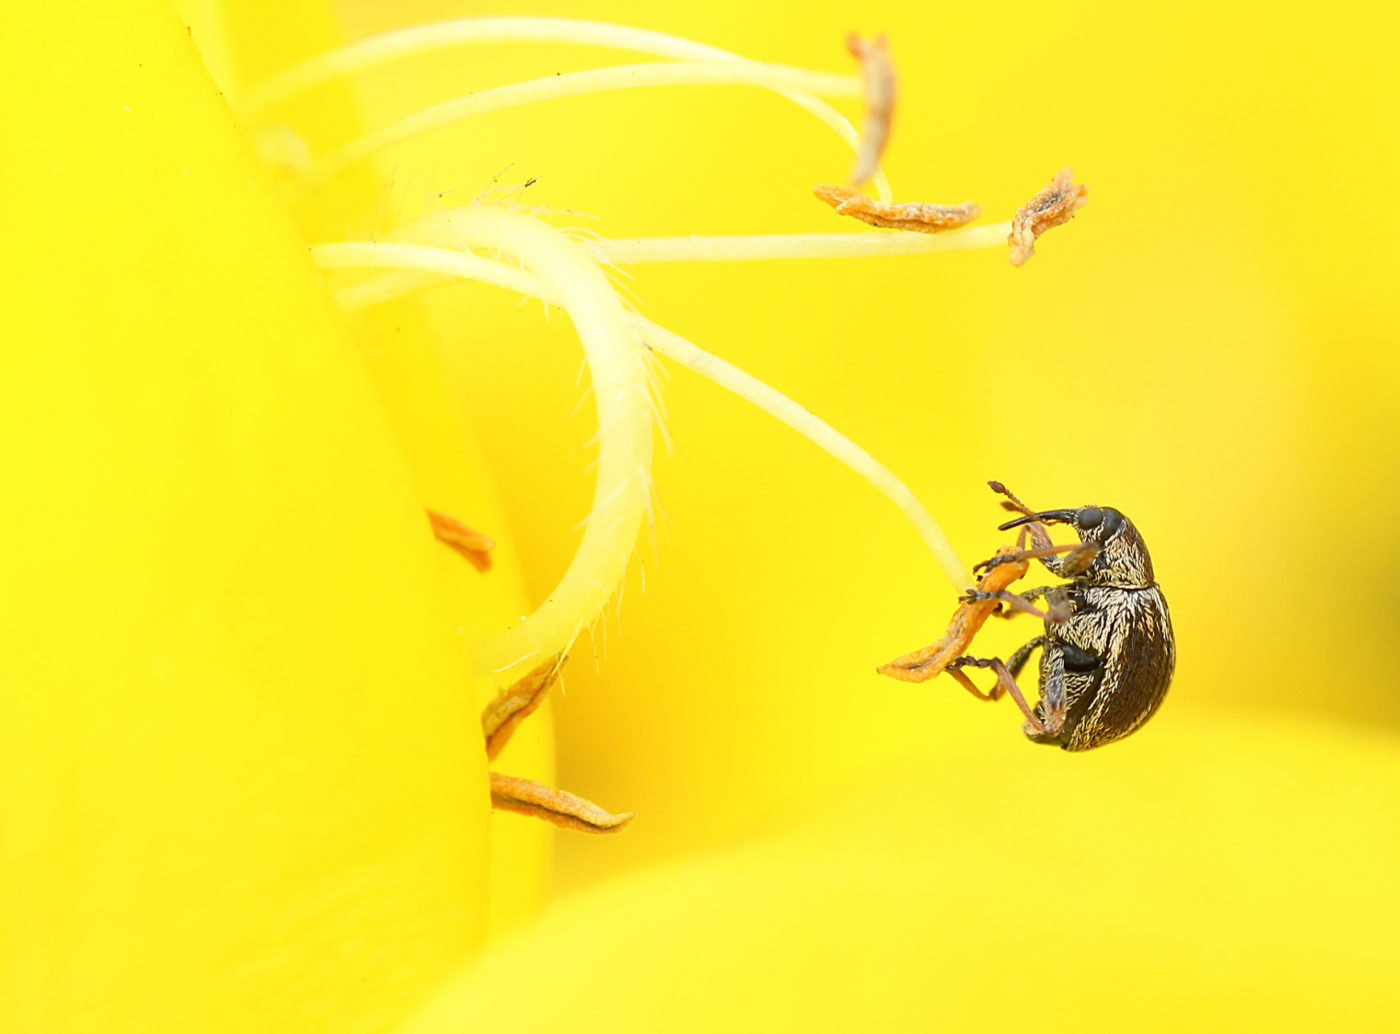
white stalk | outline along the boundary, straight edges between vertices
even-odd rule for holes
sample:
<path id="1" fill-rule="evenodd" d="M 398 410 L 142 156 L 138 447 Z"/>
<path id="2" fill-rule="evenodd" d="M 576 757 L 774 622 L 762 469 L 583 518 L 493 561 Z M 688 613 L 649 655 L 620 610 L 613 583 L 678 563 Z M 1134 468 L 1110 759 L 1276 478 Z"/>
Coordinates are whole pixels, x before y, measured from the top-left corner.
<path id="1" fill-rule="evenodd" d="M 578 334 L 588 363 L 598 418 L 598 457 L 594 497 L 581 542 L 563 577 L 544 602 L 520 624 L 474 645 L 473 660 L 485 673 L 511 672 L 566 651 L 581 631 L 596 619 L 621 581 L 647 511 L 653 424 L 645 353 L 616 292 L 582 245 L 541 220 L 501 207 L 477 205 L 439 212 L 401 231 L 404 236 L 513 254 L 534 275 L 445 247 L 386 243 L 327 244 L 313 247 L 313 258 L 325 268 L 377 267 L 415 270 L 483 280 L 527 294 L 544 293 L 568 312 Z"/>
<path id="2" fill-rule="evenodd" d="M 898 230 L 874 232 L 754 235 L 730 235 L 599 239 L 592 244 L 598 260 L 616 264 L 791 259 L 821 259 L 921 254 L 1006 247 L 1012 224 L 1007 222 L 964 227 L 935 234 Z"/>
<path id="3" fill-rule="evenodd" d="M 731 364 L 635 313 L 626 316 L 634 331 L 647 346 L 753 403 L 799 432 L 862 477 L 899 507 L 928 547 L 953 586 L 959 590 L 975 583 L 936 521 L 909 488 L 876 459 L 798 403 Z M 322 268 L 389 268 L 400 272 L 343 290 L 336 297 L 344 307 L 352 309 L 384 301 L 451 279 L 468 279 L 492 284 L 557 305 L 561 299 L 544 283 L 525 272 L 480 256 L 446 248 L 407 244 L 367 242 L 319 245 L 312 249 L 315 260 Z"/>
<path id="4" fill-rule="evenodd" d="M 454 19 L 394 30 L 359 40 L 294 65 L 251 89 L 238 105 L 247 122 L 264 116 L 268 110 L 306 91 L 343 76 L 352 76 L 396 60 L 458 47 L 483 43 L 537 41 L 606 47 L 680 60 L 745 60 L 736 54 L 688 39 L 629 26 L 574 19 L 539 17 L 487 17 Z M 820 120 L 841 137 L 854 153 L 860 146 L 859 134 L 848 120 L 828 104 L 810 93 L 777 87 L 776 92 Z M 893 197 L 885 174 L 877 169 L 873 182 L 878 196 L 887 202 Z"/>
<path id="5" fill-rule="evenodd" d="M 742 85 L 797 89 L 834 96 L 860 96 L 861 86 L 856 78 L 755 62 L 730 60 L 701 62 L 657 62 L 617 66 L 560 74 L 483 90 L 427 107 L 363 136 L 315 161 L 300 180 L 304 188 L 318 188 L 352 165 L 396 143 L 481 114 L 552 99 L 621 89 L 674 85 Z"/>

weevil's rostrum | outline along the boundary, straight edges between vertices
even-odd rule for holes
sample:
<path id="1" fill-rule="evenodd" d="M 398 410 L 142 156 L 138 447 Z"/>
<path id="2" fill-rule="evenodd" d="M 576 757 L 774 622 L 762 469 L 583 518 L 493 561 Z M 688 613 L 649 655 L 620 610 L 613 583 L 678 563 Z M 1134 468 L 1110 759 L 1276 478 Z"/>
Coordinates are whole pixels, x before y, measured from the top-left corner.
<path id="1" fill-rule="evenodd" d="M 1030 740 L 1081 752 L 1128 736 L 1156 712 L 1165 696 L 1174 672 L 1175 648 L 1169 612 L 1144 541 L 1132 522 L 1116 508 L 1088 505 L 1072 509 L 1032 511 L 997 481 L 989 484 L 1007 499 L 1003 506 L 1023 515 L 1000 526 L 1000 530 L 1022 528 L 1016 548 L 1005 548 L 976 567 L 984 571 L 978 586 L 967 591 L 947 637 L 930 647 L 882 666 L 879 672 L 906 681 L 923 681 L 945 671 L 979 699 L 996 700 L 1010 694 L 1026 718 L 1024 732 Z M 1012 654 L 1009 661 L 964 656 L 948 659 L 950 651 L 966 647 L 989 613 L 994 604 L 1005 608 L 1006 616 L 1030 612 L 1044 619 L 1044 631 Z M 1023 573 L 1032 558 L 1068 582 L 1014 593 L 1005 587 Z M 1041 698 L 1032 708 L 1015 681 L 1036 648 L 1041 650 L 1040 677 Z M 1054 545 L 1045 525 L 1068 524 L 1079 535 L 1079 543 Z M 998 682 L 984 694 L 962 668 L 991 668 Z M 1003 568 L 1012 563 L 1020 568 L 1011 578 L 1005 578 Z M 1047 602 L 1045 611 L 1034 606 L 1037 598 Z"/>

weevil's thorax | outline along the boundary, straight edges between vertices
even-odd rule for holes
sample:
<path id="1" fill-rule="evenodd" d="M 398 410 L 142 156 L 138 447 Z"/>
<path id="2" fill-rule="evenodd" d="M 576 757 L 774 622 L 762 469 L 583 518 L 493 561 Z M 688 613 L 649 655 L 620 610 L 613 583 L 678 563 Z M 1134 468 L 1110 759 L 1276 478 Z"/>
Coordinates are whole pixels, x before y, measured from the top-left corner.
<path id="1" fill-rule="evenodd" d="M 1088 568 L 1074 579 L 1078 584 L 1129 589 L 1145 589 L 1154 586 L 1155 579 L 1151 558 L 1143 539 L 1131 521 L 1115 508 L 1082 507 L 1078 514 L 1087 515 L 1074 523 L 1082 541 L 1099 545 L 1100 551 Z"/>

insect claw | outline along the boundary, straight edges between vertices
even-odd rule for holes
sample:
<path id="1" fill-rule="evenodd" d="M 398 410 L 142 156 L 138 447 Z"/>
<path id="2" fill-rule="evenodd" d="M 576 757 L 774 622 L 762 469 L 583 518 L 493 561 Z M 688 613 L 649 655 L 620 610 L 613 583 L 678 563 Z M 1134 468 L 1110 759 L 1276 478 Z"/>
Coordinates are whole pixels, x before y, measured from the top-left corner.
<path id="1" fill-rule="evenodd" d="M 974 565 L 973 572 L 975 573 L 981 570 L 989 571 L 998 566 L 1004 563 L 1010 562 L 1020 559 L 1014 554 L 1001 554 L 980 562 Z"/>
<path id="2" fill-rule="evenodd" d="M 993 666 L 997 662 L 993 660 L 964 655 L 949 663 L 948 668 L 950 669 L 971 666 L 979 668 L 984 668 Z"/>

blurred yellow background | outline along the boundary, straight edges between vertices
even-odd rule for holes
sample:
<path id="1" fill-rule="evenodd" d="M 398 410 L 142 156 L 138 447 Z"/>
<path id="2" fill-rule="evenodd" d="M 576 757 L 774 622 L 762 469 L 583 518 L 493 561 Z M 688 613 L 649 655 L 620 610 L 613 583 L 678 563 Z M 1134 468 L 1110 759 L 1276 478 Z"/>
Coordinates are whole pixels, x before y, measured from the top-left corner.
<path id="1" fill-rule="evenodd" d="M 986 219 L 1004 218 L 1067 163 L 1090 188 L 1091 204 L 1016 271 L 1001 251 L 899 259 L 634 267 L 624 282 L 643 313 L 779 387 L 867 447 L 922 496 L 969 563 L 1004 542 L 987 478 L 1001 478 L 1035 507 L 1113 504 L 1134 518 L 1150 546 L 1174 615 L 1180 659 L 1170 701 L 1141 737 L 1165 737 L 1199 713 L 1292 714 L 1301 722 L 1395 727 L 1400 699 L 1388 654 L 1400 625 L 1387 530 L 1400 504 L 1394 456 L 1400 356 L 1389 294 L 1400 215 L 1390 201 L 1396 165 L 1393 7 L 1217 4 L 828 4 L 711 4 L 676 7 L 616 2 L 491 6 L 346 1 L 348 35 L 465 13 L 537 13 L 625 22 L 696 38 L 754 58 L 846 71 L 845 31 L 887 32 L 900 73 L 899 113 L 885 164 L 899 199 L 983 202 Z M 560 782 L 644 817 L 618 842 L 562 841 L 563 886 L 733 834 L 868 768 L 1021 736 L 1012 706 L 980 706 L 951 684 L 897 685 L 874 676 L 873 665 L 937 637 L 955 596 L 895 509 L 805 440 L 681 369 L 666 384 L 673 453 L 658 460 L 659 546 L 635 571 L 617 615 L 596 633 L 600 666 L 577 658 L 557 699 Z M 849 156 L 817 123 L 770 93 L 734 87 L 628 91 L 497 113 L 396 148 L 382 164 L 394 178 L 372 218 L 384 223 L 415 215 L 436 190 L 461 196 L 538 177 L 519 200 L 575 212 L 554 221 L 610 236 L 851 230 L 808 195 L 812 183 L 844 178 Z M 436 326 L 459 347 L 460 376 L 506 503 L 530 592 L 540 599 L 566 565 L 591 488 L 587 441 L 593 430 L 570 326 L 486 289 L 459 288 L 424 298 Z M 467 48 L 364 77 L 372 123 L 477 87 L 636 57 L 538 44 Z M 987 648 L 1008 651 L 1035 631 L 1022 621 L 991 630 Z M 1101 761 L 1045 756 L 1045 767 Z"/>
<path id="2" fill-rule="evenodd" d="M 845 32 L 888 32 L 903 80 L 888 168 L 901 199 L 984 203 L 987 221 L 1004 218 L 1067 163 L 1091 189 L 1091 205 L 1019 271 L 998 251 L 872 261 L 637 266 L 617 281 L 643 313 L 787 391 L 879 456 L 926 501 L 970 564 L 1007 540 L 987 478 L 1001 478 L 1034 506 L 1117 505 L 1144 532 L 1174 614 L 1181 663 L 1166 708 L 1133 740 L 1082 756 L 1031 747 L 1010 704 L 980 705 L 946 680 L 915 686 L 877 678 L 874 666 L 940 635 L 957 596 L 895 508 L 813 445 L 683 369 L 670 372 L 654 546 L 644 532 L 624 595 L 576 649 L 551 711 L 528 723 L 494 765 L 639 814 L 622 838 L 567 837 L 489 806 L 476 714 L 493 686 L 472 646 L 547 597 L 573 553 L 592 489 L 595 421 L 570 320 L 467 284 L 342 319 L 308 243 L 376 236 L 437 206 L 509 197 L 584 235 L 856 231 L 809 196 L 813 183 L 844 178 L 851 156 L 817 123 L 770 94 L 738 87 L 629 91 L 497 112 L 394 148 L 296 209 L 287 166 L 254 158 L 317 154 L 370 126 L 480 87 L 636 58 L 557 45 L 476 46 L 386 67 L 288 106 L 289 131 L 234 115 L 250 82 L 342 36 L 319 0 L 146 0 L 128 10 L 69 0 L 15 18 L 6 184 L 20 373 L 11 378 L 15 542 L 1 872 L 19 907 L 2 925 L 6 1030 L 238 1028 L 488 1030 L 1375 1029 L 1394 1027 L 1400 894 L 1400 699 L 1392 673 L 1397 349 L 1391 306 L 1395 17 L 1387 8 L 1074 7 L 809 6 L 588 4 L 519 9 L 345 0 L 343 38 L 459 14 L 552 13 L 664 29 L 755 57 L 849 73 Z M 421 507 L 443 508 L 497 538 L 495 568 L 482 576 L 431 539 Z M 1004 654 L 1037 630 L 1025 620 L 992 626 L 976 650 Z"/>

